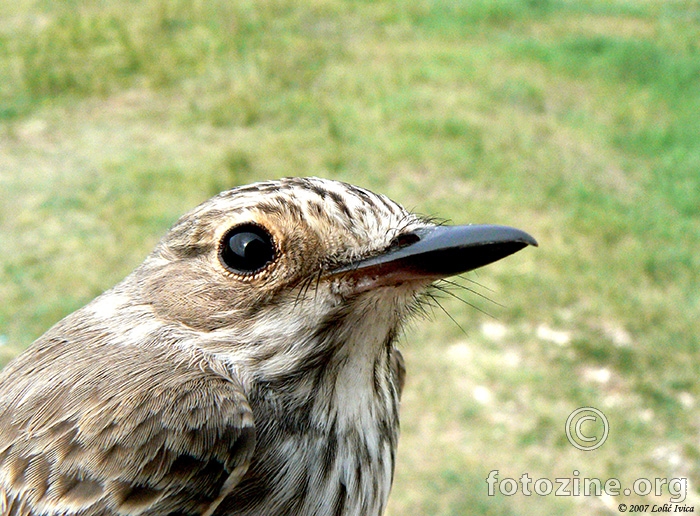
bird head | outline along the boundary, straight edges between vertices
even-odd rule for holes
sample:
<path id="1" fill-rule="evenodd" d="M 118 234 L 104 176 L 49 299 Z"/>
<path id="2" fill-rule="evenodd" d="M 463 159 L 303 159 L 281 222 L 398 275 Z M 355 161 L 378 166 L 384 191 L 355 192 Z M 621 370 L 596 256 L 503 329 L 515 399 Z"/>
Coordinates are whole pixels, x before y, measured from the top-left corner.
<path id="1" fill-rule="evenodd" d="M 146 294 L 161 317 L 180 322 L 195 329 L 207 331 L 238 327 L 259 317 L 265 319 L 267 310 L 274 308 L 278 314 L 286 307 L 298 313 L 308 312 L 310 303 L 316 312 L 327 304 L 333 305 L 352 295 L 352 287 L 333 271 L 379 253 L 391 246 L 394 240 L 425 225 L 421 220 L 387 198 L 344 183 L 313 178 L 293 179 L 249 185 L 221 193 L 182 217 L 164 238 L 142 268 Z"/>
<path id="2" fill-rule="evenodd" d="M 150 305 L 157 318 L 169 324 L 183 326 L 208 337 L 209 347 L 215 352 L 258 361 L 266 357 L 290 355 L 300 362 L 309 358 L 308 348 L 325 349 L 360 340 L 371 346 L 391 340 L 428 285 L 440 278 L 461 273 L 497 260 L 536 242 L 523 231 L 499 226 L 439 226 L 409 212 L 383 195 L 336 181 L 313 178 L 290 178 L 279 181 L 263 182 L 226 191 L 210 199 L 180 219 L 129 281 L 144 304 Z"/>

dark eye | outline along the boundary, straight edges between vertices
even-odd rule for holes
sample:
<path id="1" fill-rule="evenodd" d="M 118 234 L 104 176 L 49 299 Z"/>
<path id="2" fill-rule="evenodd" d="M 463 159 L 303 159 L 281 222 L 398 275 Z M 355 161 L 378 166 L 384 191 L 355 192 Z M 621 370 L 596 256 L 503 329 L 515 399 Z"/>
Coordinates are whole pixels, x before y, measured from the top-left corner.
<path id="1" fill-rule="evenodd" d="M 270 234 L 263 228 L 255 224 L 243 224 L 230 229 L 222 240 L 220 253 L 221 261 L 233 272 L 241 274 L 250 274 L 259 271 L 275 258 L 275 247 Z"/>

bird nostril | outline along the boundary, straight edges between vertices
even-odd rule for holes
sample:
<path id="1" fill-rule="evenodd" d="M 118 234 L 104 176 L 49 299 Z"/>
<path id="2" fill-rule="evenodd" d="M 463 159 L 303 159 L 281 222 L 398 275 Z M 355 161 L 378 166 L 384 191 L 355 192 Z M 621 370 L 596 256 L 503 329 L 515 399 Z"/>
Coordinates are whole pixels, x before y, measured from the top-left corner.
<path id="1" fill-rule="evenodd" d="M 419 241 L 420 237 L 414 233 L 404 233 L 396 236 L 392 241 L 390 245 L 390 249 L 395 249 L 402 248 L 415 243 Z"/>

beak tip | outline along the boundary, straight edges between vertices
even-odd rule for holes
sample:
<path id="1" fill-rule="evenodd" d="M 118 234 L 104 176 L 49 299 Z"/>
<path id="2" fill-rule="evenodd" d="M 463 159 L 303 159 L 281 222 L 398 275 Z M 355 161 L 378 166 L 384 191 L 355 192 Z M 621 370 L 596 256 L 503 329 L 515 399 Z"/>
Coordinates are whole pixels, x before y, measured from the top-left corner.
<path id="1" fill-rule="evenodd" d="M 524 242 L 528 245 L 530 245 L 534 247 L 539 247 L 539 244 L 537 240 L 529 234 L 525 233 L 525 235 Z"/>

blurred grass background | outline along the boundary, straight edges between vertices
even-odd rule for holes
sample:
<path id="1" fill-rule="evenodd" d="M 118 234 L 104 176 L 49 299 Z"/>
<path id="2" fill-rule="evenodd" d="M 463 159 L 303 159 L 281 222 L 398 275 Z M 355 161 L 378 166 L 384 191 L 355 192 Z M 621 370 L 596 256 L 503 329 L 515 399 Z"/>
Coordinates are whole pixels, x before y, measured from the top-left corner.
<path id="1" fill-rule="evenodd" d="M 494 319 L 449 298 L 441 302 L 467 334 L 438 310 L 432 321 L 416 321 L 401 344 L 410 370 L 402 411 L 402 440 L 388 515 L 541 514 L 617 514 L 617 503 L 667 503 L 669 496 L 625 497 L 488 496 L 485 478 L 492 469 L 517 480 L 524 472 L 532 478 L 617 477 L 628 488 L 636 478 L 689 478 L 688 503 L 700 511 L 700 280 L 700 7 L 696 1 L 436 0 L 259 0 L 33 1 L 0 2 L 0 366 L 60 319 L 120 280 L 138 265 L 175 218 L 220 190 L 257 180 L 294 175 L 315 175 L 353 182 L 386 194 L 410 208 L 459 223 L 485 222 L 515 225 L 534 234 L 542 244 L 467 277 L 501 307 L 469 293 L 459 293 Z M 609 440 L 595 452 L 581 452 L 565 441 L 564 422 L 573 409 L 589 405 L 604 411 L 611 423 Z"/>

